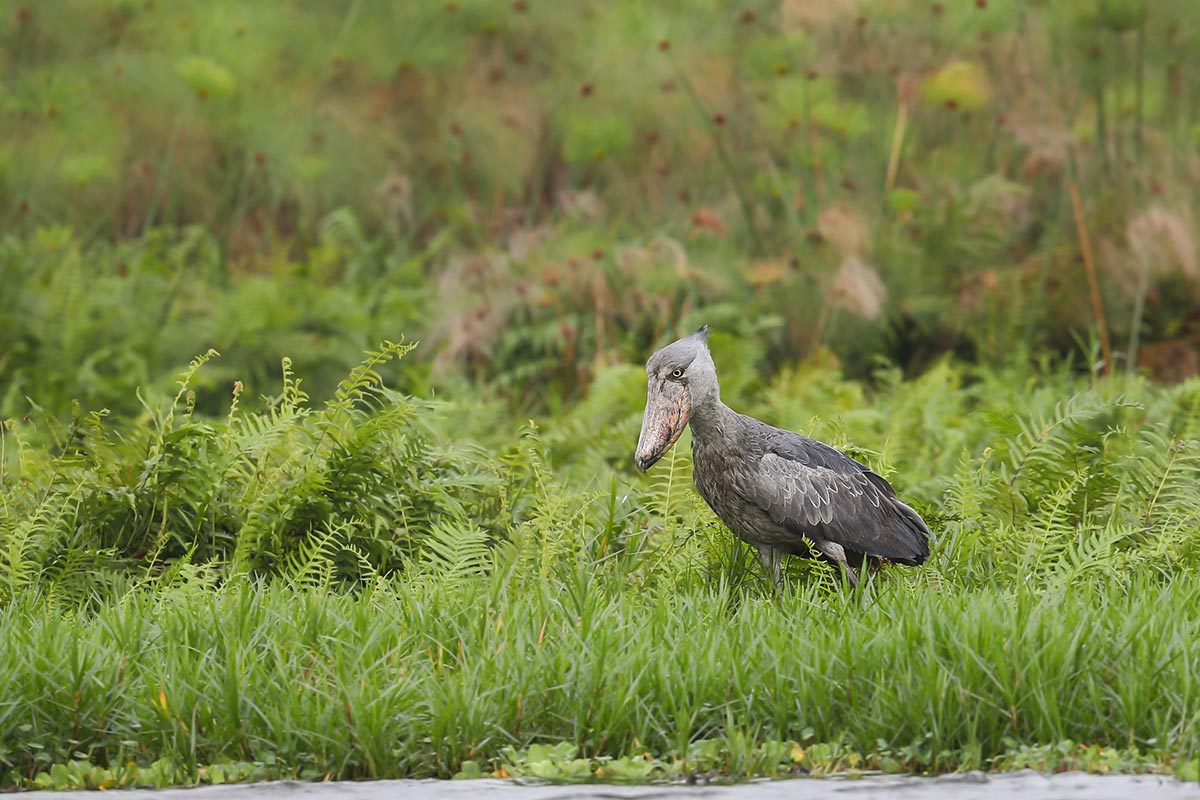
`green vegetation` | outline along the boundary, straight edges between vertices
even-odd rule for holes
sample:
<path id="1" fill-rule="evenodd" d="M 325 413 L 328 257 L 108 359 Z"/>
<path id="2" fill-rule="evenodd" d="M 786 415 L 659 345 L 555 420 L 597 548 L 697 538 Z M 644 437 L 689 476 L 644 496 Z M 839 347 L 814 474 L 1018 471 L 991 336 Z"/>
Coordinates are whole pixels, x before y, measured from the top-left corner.
<path id="1" fill-rule="evenodd" d="M 0 358 L 0 415 L 23 415 L 26 396 L 61 414 L 72 401 L 130 411 L 135 388 L 168 382 L 180 363 L 211 346 L 228 355 L 236 379 L 260 378 L 287 353 L 322 396 L 375 343 L 405 333 L 424 342 L 443 382 L 463 373 L 522 404 L 533 394 L 553 404 L 583 395 L 597 362 L 636 361 L 683 316 L 756 338 L 766 373 L 822 346 L 832 348 L 852 376 L 868 378 L 880 354 L 913 375 L 947 352 L 981 362 L 1073 352 L 1104 319 L 1113 361 L 1175 379 L 1200 372 L 1196 240 L 1200 25 L 1192 0 L 996 0 L 946 3 L 825 0 L 542 3 L 535 0 L 380 3 L 297 0 L 253 6 L 225 1 L 44 0 L 13 4 L 0 26 L 0 122 L 0 332 L 11 345 Z M 1093 305 L 1070 186 L 1077 186 L 1102 312 Z M 60 358 L 79 364 L 78 375 L 45 367 Z"/>
<path id="2" fill-rule="evenodd" d="M 1190 0 L 1022 2 L 592 2 L 236 3 L 47 0 L 9 5 L 0 30 L 0 596 L 0 788 L 169 785 L 277 778 L 526 775 L 572 780 L 1025 768 L 1168 772 L 1200 780 L 1200 340 L 1195 233 L 1200 20 Z M 646 384 L 640 364 L 654 346 L 707 321 L 726 400 L 738 409 L 842 447 L 889 478 L 940 536 L 924 568 L 885 567 L 852 593 L 822 563 L 793 559 L 778 591 L 694 493 L 686 439 L 646 477 L 631 469 Z"/>
<path id="3" fill-rule="evenodd" d="M 194 361 L 174 402 L 119 427 L 98 414 L 79 417 L 48 450 L 23 443 L 31 423 L 8 423 L 0 530 L 3 537 L 0 681 L 9 689 L 0 716 L 7 781 L 52 785 L 206 781 L 283 775 L 357 777 L 519 774 L 624 779 L 709 770 L 738 775 L 850 769 L 945 770 L 1023 765 L 1194 771 L 1200 715 L 1200 628 L 1191 610 L 1200 600 L 1198 381 L 1164 391 L 1138 380 L 1081 382 L 1063 371 L 1030 378 L 940 365 L 913 382 L 883 373 L 873 401 L 828 369 L 810 366 L 782 372 L 751 411 L 842 444 L 877 441 L 883 452 L 850 449 L 890 476 L 941 533 L 932 561 L 923 569 L 886 568 L 860 593 L 846 593 L 822 563 L 795 561 L 786 587 L 773 593 L 750 554 L 699 504 L 679 449 L 647 479 L 628 475 L 643 387 L 636 366 L 606 369 L 587 400 L 544 426 L 494 435 L 493 447 L 471 428 L 498 421 L 503 407 L 419 402 L 378 386 L 379 366 L 407 348 L 388 343 L 351 374 L 329 402 L 311 408 L 286 364 L 281 393 L 260 412 L 242 410 L 239 390 L 224 418 L 197 418 L 189 384 L 210 365 Z"/>

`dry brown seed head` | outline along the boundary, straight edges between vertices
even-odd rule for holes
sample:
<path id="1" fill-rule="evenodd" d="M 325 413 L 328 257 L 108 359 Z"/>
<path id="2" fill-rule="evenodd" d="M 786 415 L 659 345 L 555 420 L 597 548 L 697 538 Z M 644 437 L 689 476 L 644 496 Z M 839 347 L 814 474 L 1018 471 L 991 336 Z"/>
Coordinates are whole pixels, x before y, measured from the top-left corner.
<path id="1" fill-rule="evenodd" d="M 888 293 L 886 288 L 875 269 L 857 257 L 852 256 L 843 259 L 831 288 L 835 305 L 865 319 L 872 320 L 878 318 L 882 312 Z"/>

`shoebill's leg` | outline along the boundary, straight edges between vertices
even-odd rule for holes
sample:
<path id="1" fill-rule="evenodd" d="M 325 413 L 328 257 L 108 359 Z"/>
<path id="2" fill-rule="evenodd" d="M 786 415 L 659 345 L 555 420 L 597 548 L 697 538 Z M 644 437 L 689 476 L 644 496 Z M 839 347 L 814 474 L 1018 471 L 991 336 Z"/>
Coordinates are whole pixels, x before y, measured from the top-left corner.
<path id="1" fill-rule="evenodd" d="M 840 545 L 836 543 L 828 541 L 815 542 L 816 549 L 840 567 L 843 573 L 850 583 L 852 587 L 858 587 L 858 578 L 854 571 L 850 566 L 847 560 L 844 548 Z"/>
<path id="2" fill-rule="evenodd" d="M 773 585 L 777 587 L 781 584 L 781 563 L 783 555 L 781 551 L 768 546 L 760 546 L 756 547 L 760 561 L 773 580 Z"/>

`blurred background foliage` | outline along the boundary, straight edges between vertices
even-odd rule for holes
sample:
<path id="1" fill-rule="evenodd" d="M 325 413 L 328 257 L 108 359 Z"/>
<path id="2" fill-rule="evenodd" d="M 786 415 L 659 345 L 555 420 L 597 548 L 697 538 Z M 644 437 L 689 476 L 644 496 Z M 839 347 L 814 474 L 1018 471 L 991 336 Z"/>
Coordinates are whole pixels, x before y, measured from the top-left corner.
<path id="1" fill-rule="evenodd" d="M 870 377 L 881 364 L 919 375 L 946 353 L 987 365 L 1100 355 L 1091 333 L 1103 319 L 1112 339 L 1113 366 L 1176 381 L 1200 371 L 1200 282 L 1195 233 L 1200 167 L 1200 17 L 1192 0 L 974 0 L 679 0 L 661 3 L 464 0 L 401 3 L 108 0 L 7 2 L 0 23 L 0 344 L 0 415 L 25 415 L 34 403 L 62 415 L 73 401 L 130 412 L 135 394 L 170 393 L 178 366 L 211 346 L 227 354 L 198 377 L 225 387 L 238 378 L 258 392 L 273 384 L 280 356 L 292 355 L 310 390 L 324 397 L 369 346 L 405 335 L 424 344 L 390 382 L 405 390 L 458 395 L 482 384 L 523 412 L 553 411 L 580 398 L 605 364 L 640 362 L 655 344 L 704 321 L 722 331 L 739 391 L 758 392 L 780 368 L 800 360 L 839 364 L 849 377 Z M 1092 301 L 1080 241 L 1081 222 L 1092 249 L 1102 310 Z M 1082 198 L 1078 223 L 1069 197 L 1072 184 Z"/>

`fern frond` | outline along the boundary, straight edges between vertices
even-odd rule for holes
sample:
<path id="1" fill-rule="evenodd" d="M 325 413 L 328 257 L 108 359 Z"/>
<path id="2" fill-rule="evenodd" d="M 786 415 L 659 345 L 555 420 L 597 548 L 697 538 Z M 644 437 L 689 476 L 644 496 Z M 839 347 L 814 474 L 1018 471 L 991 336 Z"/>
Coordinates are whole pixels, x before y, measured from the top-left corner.
<path id="1" fill-rule="evenodd" d="M 206 353 L 196 357 L 190 362 L 188 367 L 182 374 L 178 381 L 179 389 L 172 402 L 162 423 L 160 434 L 164 433 L 172 428 L 176 408 L 185 397 L 189 391 L 192 378 L 207 362 L 220 355 L 215 349 L 209 348 Z"/>
<path id="2" fill-rule="evenodd" d="M 998 443 L 996 449 L 1000 463 L 1000 473 L 1006 486 L 998 488 L 996 499 L 1008 501 L 1011 520 L 1019 519 L 1029 503 L 1036 505 L 1043 491 L 1061 485 L 1063 479 L 1094 463 L 1103 450 L 1106 436 L 1120 411 L 1140 406 L 1120 398 L 1110 400 L 1093 391 L 1080 393 L 1056 404 L 1051 416 L 1031 415 L 1017 418 L 1018 433 Z M 1111 492 L 1115 486 L 1114 482 L 1096 482 L 1095 489 Z"/>
<path id="3" fill-rule="evenodd" d="M 384 341 L 377 350 L 367 351 L 367 357 L 350 372 L 348 376 L 339 383 L 332 400 L 327 404 L 327 408 L 347 411 L 369 391 L 382 385 L 382 378 L 376 370 L 389 361 L 401 359 L 419 345 L 414 343 Z"/>
<path id="4" fill-rule="evenodd" d="M 283 385 L 282 408 L 285 414 L 289 414 L 305 407 L 309 399 L 308 395 L 300 388 L 301 380 L 295 376 L 290 358 L 285 356 L 281 361 Z"/>
<path id="5" fill-rule="evenodd" d="M 1072 512 L 1076 504 L 1078 495 L 1086 489 L 1090 472 L 1084 468 L 1076 472 L 1063 477 L 1055 488 L 1039 503 L 1036 511 L 1019 531 L 1015 532 L 1013 545 L 1023 550 L 1018 575 L 1038 575 L 1053 571 L 1059 561 L 1070 546 L 1073 538 L 1083 530 Z"/>
<path id="6" fill-rule="evenodd" d="M 345 524 L 331 526 L 322 531 L 310 531 L 302 542 L 283 556 L 278 566 L 278 575 L 288 585 L 298 589 L 325 590 L 332 588 L 334 582 L 335 562 L 337 556 L 344 548 L 344 543 L 349 525 Z"/>
<path id="7" fill-rule="evenodd" d="M 1122 472 L 1129 486 L 1143 524 L 1149 528 L 1165 516 L 1181 514 L 1193 517 L 1200 514 L 1200 442 L 1175 437 L 1160 426 L 1149 426 L 1140 431 L 1131 455 L 1122 464 Z"/>
<path id="8" fill-rule="evenodd" d="M 1119 543 L 1134 532 L 1131 528 L 1115 523 L 1115 516 L 1108 525 L 1094 527 L 1076 536 L 1063 551 L 1059 564 L 1052 577 L 1051 586 L 1075 587 L 1087 579 L 1099 579 L 1106 583 L 1123 583 L 1127 580 L 1126 557 L 1118 547 Z"/>
<path id="9" fill-rule="evenodd" d="M 442 521 L 432 526 L 423 541 L 423 559 L 428 573 L 441 583 L 451 585 L 459 584 L 469 578 L 484 574 L 492 564 L 492 558 L 488 535 L 477 527 L 464 523 Z"/>

